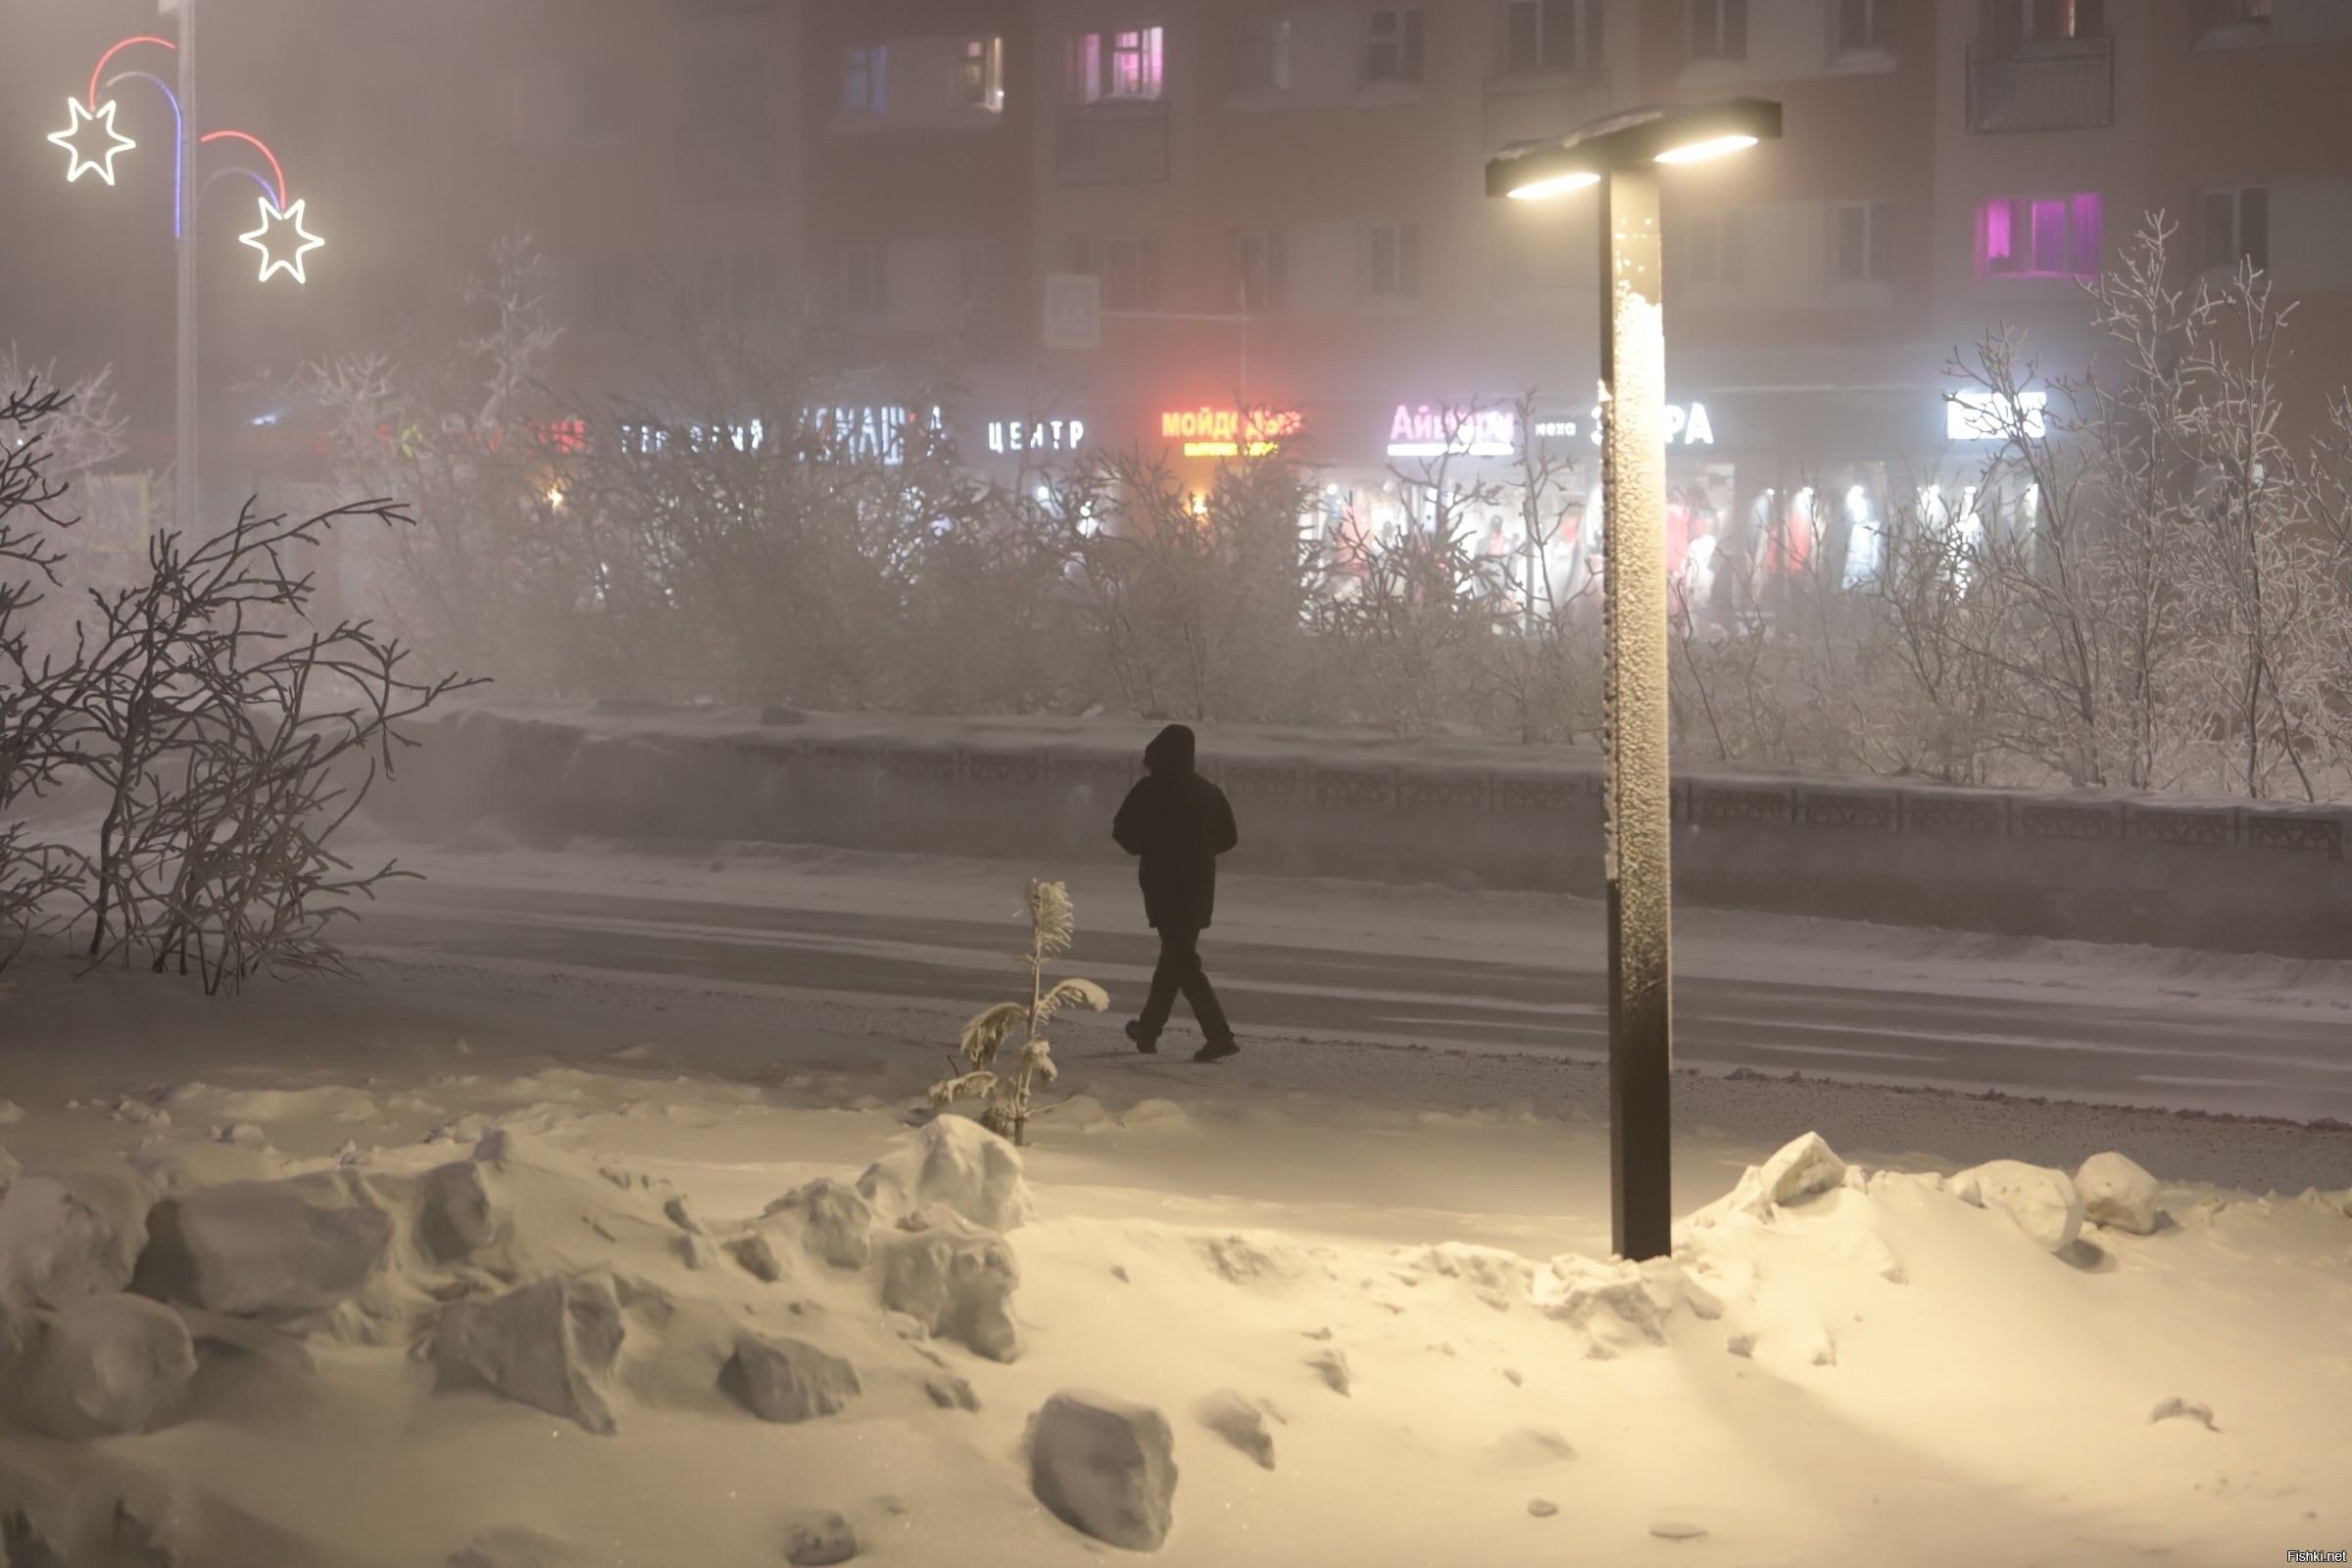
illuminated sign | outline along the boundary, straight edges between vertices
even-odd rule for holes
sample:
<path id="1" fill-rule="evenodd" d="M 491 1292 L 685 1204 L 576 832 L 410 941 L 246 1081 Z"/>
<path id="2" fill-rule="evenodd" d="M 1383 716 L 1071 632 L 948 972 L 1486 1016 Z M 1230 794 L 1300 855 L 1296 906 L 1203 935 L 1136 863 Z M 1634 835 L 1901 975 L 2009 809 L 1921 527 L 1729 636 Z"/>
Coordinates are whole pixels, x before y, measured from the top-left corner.
<path id="1" fill-rule="evenodd" d="M 2047 393 L 2040 391 L 2020 392 L 2014 402 L 1987 390 L 1968 390 L 1946 394 L 1946 437 L 1953 441 L 2006 440 L 2021 428 L 2027 439 L 2041 439 L 2045 435 Z"/>
<path id="2" fill-rule="evenodd" d="M 841 406 L 805 411 L 799 422 L 799 433 L 810 441 L 853 460 L 874 460 L 893 466 L 905 461 L 906 433 L 915 416 L 906 407 L 892 406 Z M 760 451 L 766 445 L 767 427 L 763 419 L 755 418 L 745 422 L 718 424 L 689 423 L 675 428 L 630 421 L 619 426 L 621 451 L 642 456 L 666 450 L 674 433 L 688 450 L 699 453 L 726 448 L 743 452 Z M 944 429 L 943 410 L 935 406 L 929 410 L 923 426 L 936 435 Z"/>
<path id="3" fill-rule="evenodd" d="M 1665 424 L 1665 444 L 1670 445 L 1714 445 L 1716 440 L 1711 416 L 1705 404 L 1694 402 L 1688 405 L 1666 405 L 1664 409 Z M 1578 429 L 1577 421 L 1553 418 L 1537 421 L 1533 427 L 1537 439 L 1561 439 L 1573 437 Z M 1600 445 L 1602 436 L 1601 408 L 1597 404 L 1591 410 L 1589 436 L 1594 446 Z"/>
<path id="4" fill-rule="evenodd" d="M 1398 405 L 1392 419 L 1387 455 L 1393 458 L 1455 456 L 1510 457 L 1518 450 L 1516 414 L 1508 409 L 1462 409 L 1423 406 Z"/>
<path id="5" fill-rule="evenodd" d="M 50 134 L 47 139 L 70 153 L 69 182 L 79 180 L 83 173 L 95 172 L 109 185 L 116 183 L 113 163 L 117 155 L 137 145 L 132 139 L 117 131 L 114 122 L 117 106 L 111 99 L 93 110 L 69 97 L 70 122 L 66 129 Z M 84 137 L 91 131 L 100 131 L 109 140 L 84 146 Z"/>
<path id="6" fill-rule="evenodd" d="M 259 227 L 240 236 L 241 242 L 254 248 L 262 254 L 260 280 L 266 282 L 278 270 L 288 271 L 298 284 L 306 282 L 303 258 L 308 252 L 320 247 L 324 242 L 303 227 L 305 200 L 296 198 L 288 209 L 277 209 L 267 196 L 259 199 L 261 222 Z M 278 231 L 288 227 L 292 234 L 291 255 L 280 254 L 273 247 L 273 241 L 281 241 L 286 237 Z"/>
<path id="7" fill-rule="evenodd" d="M 1297 411 L 1264 410 L 1249 412 L 1206 408 L 1163 413 L 1159 418 L 1162 438 L 1183 443 L 1183 455 L 1194 458 L 1207 457 L 1265 456 L 1278 452 L 1282 440 L 1298 434 L 1303 429 L 1303 415 Z"/>
<path id="8" fill-rule="evenodd" d="M 987 426 L 987 439 L 990 452 L 1000 455 L 1035 451 L 1067 452 L 1078 450 L 1083 441 L 1088 427 L 1082 419 L 1056 419 L 1041 420 L 991 420 Z"/>

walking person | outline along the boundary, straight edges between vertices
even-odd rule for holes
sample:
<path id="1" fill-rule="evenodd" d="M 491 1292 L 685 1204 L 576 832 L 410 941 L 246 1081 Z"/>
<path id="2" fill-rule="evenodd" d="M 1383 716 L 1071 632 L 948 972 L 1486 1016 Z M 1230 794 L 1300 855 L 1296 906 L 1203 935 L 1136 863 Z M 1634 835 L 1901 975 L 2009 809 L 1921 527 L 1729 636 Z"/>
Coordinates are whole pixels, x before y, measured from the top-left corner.
<path id="1" fill-rule="evenodd" d="M 1210 925 L 1213 910 L 1216 857 L 1236 847 L 1239 834 L 1225 793 L 1195 771 L 1196 739 L 1188 725 L 1169 724 L 1147 746 L 1144 756 L 1148 776 L 1133 786 L 1114 817 L 1113 838 L 1122 849 L 1140 858 L 1139 875 L 1148 920 L 1160 936 L 1160 953 L 1141 1016 L 1125 1027 L 1140 1052 L 1153 1053 L 1181 990 L 1206 1039 L 1193 1060 L 1211 1061 L 1234 1055 L 1240 1050 L 1197 952 L 1200 933 Z"/>

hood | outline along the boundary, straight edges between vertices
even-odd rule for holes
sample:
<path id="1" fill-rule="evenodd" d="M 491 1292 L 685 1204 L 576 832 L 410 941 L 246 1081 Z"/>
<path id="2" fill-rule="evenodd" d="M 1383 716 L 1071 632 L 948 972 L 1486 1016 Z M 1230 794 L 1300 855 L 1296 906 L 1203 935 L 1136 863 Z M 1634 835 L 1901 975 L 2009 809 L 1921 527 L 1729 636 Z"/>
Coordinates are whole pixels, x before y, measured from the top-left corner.
<path id="1" fill-rule="evenodd" d="M 1182 724 L 1170 724 L 1150 742 L 1143 753 L 1146 768 L 1155 774 L 1186 774 L 1195 771 L 1196 738 L 1192 728 Z"/>

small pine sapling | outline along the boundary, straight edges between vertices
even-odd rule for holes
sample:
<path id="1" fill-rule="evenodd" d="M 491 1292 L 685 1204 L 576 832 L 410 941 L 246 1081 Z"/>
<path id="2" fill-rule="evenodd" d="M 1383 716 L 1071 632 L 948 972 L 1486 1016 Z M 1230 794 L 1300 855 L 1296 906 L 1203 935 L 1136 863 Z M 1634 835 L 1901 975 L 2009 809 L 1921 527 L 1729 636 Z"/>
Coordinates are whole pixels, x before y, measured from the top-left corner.
<path id="1" fill-rule="evenodd" d="M 1031 880 L 1026 884 L 1025 901 L 1032 927 L 1031 948 L 1017 960 L 1028 969 L 1032 983 L 1030 1001 L 1000 1003 L 975 1015 L 962 1028 L 958 1049 L 972 1068 L 932 1086 L 930 1102 L 940 1107 L 963 1098 L 986 1098 L 980 1124 L 1019 1146 L 1024 1143 L 1032 1085 L 1040 1079 L 1051 1083 L 1057 1075 L 1043 1029 L 1062 1006 L 1081 1002 L 1102 1012 L 1109 1000 L 1102 988 L 1089 980 L 1065 977 L 1049 990 L 1042 986 L 1042 968 L 1048 959 L 1071 946 L 1075 918 L 1065 883 Z M 1004 1048 L 1018 1030 L 1023 1032 L 1016 1057 L 1001 1069 Z"/>

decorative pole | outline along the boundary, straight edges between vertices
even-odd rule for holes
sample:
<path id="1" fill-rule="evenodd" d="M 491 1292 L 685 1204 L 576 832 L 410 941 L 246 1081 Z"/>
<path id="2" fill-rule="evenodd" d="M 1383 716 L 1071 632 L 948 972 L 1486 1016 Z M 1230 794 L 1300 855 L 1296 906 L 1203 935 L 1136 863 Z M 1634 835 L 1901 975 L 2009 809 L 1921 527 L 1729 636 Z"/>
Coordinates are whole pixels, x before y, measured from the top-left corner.
<path id="1" fill-rule="evenodd" d="M 173 527 L 185 533 L 194 530 L 199 520 L 197 331 L 198 308 L 197 230 L 193 213 L 181 213 L 176 243 L 176 355 Z M 196 89 L 195 0 L 176 0 L 178 23 L 177 74 L 178 83 L 178 190 L 192 192 L 199 146 Z"/>

